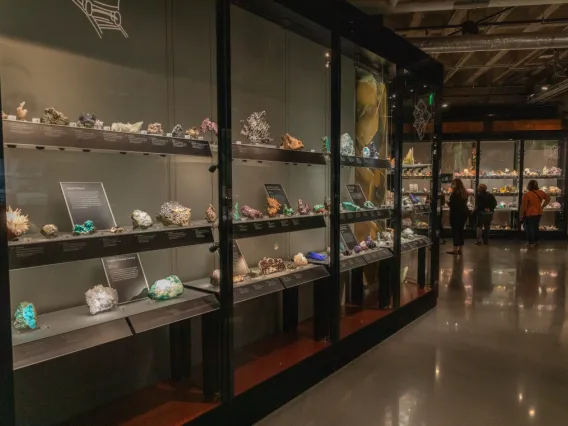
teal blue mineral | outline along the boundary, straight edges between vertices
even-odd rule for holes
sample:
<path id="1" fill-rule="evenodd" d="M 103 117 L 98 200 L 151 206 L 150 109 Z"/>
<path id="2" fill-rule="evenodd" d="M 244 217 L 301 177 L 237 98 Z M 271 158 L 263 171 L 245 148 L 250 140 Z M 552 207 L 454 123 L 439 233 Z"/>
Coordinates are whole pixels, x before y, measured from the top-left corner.
<path id="1" fill-rule="evenodd" d="M 157 281 L 152 285 L 148 294 L 148 298 L 155 300 L 162 301 L 174 299 L 182 294 L 184 290 L 184 286 L 178 277 L 174 275 L 171 275 L 163 279 Z"/>
<path id="2" fill-rule="evenodd" d="M 88 220 L 82 225 L 78 224 L 74 224 L 73 235 L 77 236 L 82 235 L 87 235 L 95 233 L 97 230 L 92 220 Z"/>
<path id="3" fill-rule="evenodd" d="M 360 207 L 351 202 L 350 202 L 345 201 L 341 203 L 342 207 L 344 210 L 353 212 L 360 211 L 361 209 Z"/>
<path id="4" fill-rule="evenodd" d="M 377 207 L 372 202 L 368 200 L 369 201 L 365 201 L 364 206 L 364 208 L 369 209 L 374 209 Z"/>
<path id="5" fill-rule="evenodd" d="M 18 304 L 18 305 L 14 314 L 14 320 L 13 325 L 16 330 L 26 330 L 30 329 L 32 330 L 37 328 L 37 313 L 35 307 L 33 303 L 27 302 L 22 302 Z"/>
<path id="6" fill-rule="evenodd" d="M 239 208 L 239 204 L 237 203 L 236 202 L 234 207 L 233 214 L 233 220 L 235 221 L 239 221 L 240 219 Z"/>

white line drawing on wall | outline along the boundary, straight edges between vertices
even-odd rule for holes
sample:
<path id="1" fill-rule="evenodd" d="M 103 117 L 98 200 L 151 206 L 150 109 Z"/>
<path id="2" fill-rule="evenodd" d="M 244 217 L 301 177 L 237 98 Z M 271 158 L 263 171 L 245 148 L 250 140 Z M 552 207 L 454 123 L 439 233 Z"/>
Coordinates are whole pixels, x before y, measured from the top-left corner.
<path id="1" fill-rule="evenodd" d="M 100 38 L 103 39 L 103 31 L 106 30 L 120 31 L 126 39 L 128 35 L 122 26 L 121 15 L 119 10 L 120 6 L 120 0 L 107 0 L 103 1 L 97 0 L 72 0 L 83 12 L 87 17 Z"/>

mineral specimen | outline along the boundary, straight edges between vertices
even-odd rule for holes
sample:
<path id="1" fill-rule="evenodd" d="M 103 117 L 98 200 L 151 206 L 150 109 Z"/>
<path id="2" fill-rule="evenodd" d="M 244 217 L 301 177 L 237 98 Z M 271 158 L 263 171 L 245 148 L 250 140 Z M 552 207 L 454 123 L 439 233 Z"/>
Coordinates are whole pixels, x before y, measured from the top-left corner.
<path id="1" fill-rule="evenodd" d="M 14 241 L 18 240 L 21 235 L 28 231 L 29 227 L 29 221 L 27 215 L 23 215 L 20 209 L 11 210 L 13 209 L 9 206 L 6 212 L 7 233 L 7 237 L 9 241 Z"/>
<path id="2" fill-rule="evenodd" d="M 328 212 L 325 208 L 325 206 L 321 204 L 318 204 L 313 207 L 313 209 L 314 213 L 323 214 L 327 214 Z"/>
<path id="3" fill-rule="evenodd" d="M 254 219 L 259 219 L 263 217 L 263 213 L 258 210 L 257 210 L 246 205 L 240 209 L 242 215 L 247 218 Z"/>
<path id="4" fill-rule="evenodd" d="M 238 221 L 240 220 L 239 207 L 239 203 L 235 203 L 235 205 L 233 211 L 233 219 L 234 221 Z"/>
<path id="5" fill-rule="evenodd" d="M 134 210 L 131 216 L 133 227 L 133 229 L 139 228 L 143 229 L 147 229 L 153 225 L 153 221 L 150 215 L 144 211 L 138 210 Z"/>
<path id="6" fill-rule="evenodd" d="M 369 157 L 378 159 L 379 157 L 378 152 L 373 142 L 371 142 L 368 146 L 370 153 Z"/>
<path id="7" fill-rule="evenodd" d="M 341 205 L 344 210 L 353 212 L 360 211 L 361 209 L 361 208 L 352 202 L 345 201 L 341 203 Z"/>
<path id="8" fill-rule="evenodd" d="M 284 205 L 283 210 L 283 214 L 288 217 L 293 216 L 294 212 L 294 210 L 290 207 L 288 205 Z"/>
<path id="9" fill-rule="evenodd" d="M 410 165 L 411 165 L 415 164 L 413 148 L 410 148 L 407 154 L 403 159 L 403 164 Z"/>
<path id="10" fill-rule="evenodd" d="M 104 126 L 104 125 L 103 121 L 101 121 L 97 119 L 98 120 L 95 120 L 94 128 L 99 130 L 103 130 Z"/>
<path id="11" fill-rule="evenodd" d="M 318 261 L 323 261 L 327 259 L 328 257 L 328 255 L 323 253 L 312 252 L 308 252 L 307 257 L 309 259 L 315 260 Z"/>
<path id="12" fill-rule="evenodd" d="M 372 240 L 370 236 L 368 236 L 365 241 L 366 245 L 369 249 L 373 249 L 377 247 L 377 246 L 376 242 Z"/>
<path id="13" fill-rule="evenodd" d="M 162 204 L 160 211 L 156 214 L 156 219 L 164 225 L 167 226 L 171 225 L 184 226 L 188 226 L 190 222 L 191 216 L 191 209 L 183 206 L 176 201 L 170 201 Z"/>
<path id="14" fill-rule="evenodd" d="M 402 237 L 407 238 L 412 238 L 414 235 L 414 233 L 412 229 L 410 228 L 408 228 L 402 231 Z"/>
<path id="15" fill-rule="evenodd" d="M 238 283 L 244 281 L 245 277 L 246 276 L 240 275 L 234 275 L 233 278 L 233 284 Z"/>
<path id="16" fill-rule="evenodd" d="M 1 110 L 2 119 L 7 119 L 8 115 L 2 111 Z"/>
<path id="17" fill-rule="evenodd" d="M 368 200 L 364 202 L 364 206 L 363 207 L 367 209 L 374 209 L 376 208 L 374 204 L 375 203 L 373 203 L 369 200 Z"/>
<path id="18" fill-rule="evenodd" d="M 210 278 L 210 284 L 215 287 L 219 287 L 220 285 L 220 280 L 221 278 L 219 269 L 216 269 L 211 273 Z"/>
<path id="19" fill-rule="evenodd" d="M 348 133 L 345 133 L 341 135 L 340 146 L 340 153 L 341 155 L 350 156 L 355 156 L 354 142 L 353 141 L 351 137 Z"/>
<path id="20" fill-rule="evenodd" d="M 328 137 L 326 136 L 321 139 L 322 154 L 323 153 L 325 154 L 330 153 L 330 142 Z"/>
<path id="21" fill-rule="evenodd" d="M 298 267 L 307 265 L 308 264 L 308 260 L 307 259 L 302 253 L 297 253 L 293 258 L 293 264 Z"/>
<path id="22" fill-rule="evenodd" d="M 123 233 L 124 231 L 125 230 L 121 227 L 111 227 L 109 231 L 112 233 Z"/>
<path id="23" fill-rule="evenodd" d="M 357 254 L 361 253 L 362 249 L 359 245 L 356 245 L 354 248 L 353 252 Z"/>
<path id="24" fill-rule="evenodd" d="M 202 123 L 200 127 L 201 133 L 204 134 L 208 132 L 208 131 L 213 132 L 217 137 L 218 131 L 218 127 L 216 123 L 212 121 L 208 118 L 205 118 Z"/>
<path id="25" fill-rule="evenodd" d="M 44 109 L 44 114 L 40 121 L 45 124 L 60 125 L 69 125 L 69 119 L 59 111 L 52 107 Z"/>
<path id="26" fill-rule="evenodd" d="M 350 256 L 354 253 L 348 248 L 344 248 L 346 249 L 341 253 L 345 256 Z"/>
<path id="27" fill-rule="evenodd" d="M 42 227 L 40 232 L 44 237 L 48 238 L 52 238 L 57 237 L 58 233 L 58 227 L 52 224 L 47 224 Z"/>
<path id="28" fill-rule="evenodd" d="M 301 199 L 298 199 L 297 205 L 298 203 L 298 208 L 297 210 L 300 215 L 308 215 L 310 212 L 310 207 L 308 203 L 304 203 Z"/>
<path id="29" fill-rule="evenodd" d="M 132 123 L 122 123 L 120 122 L 112 123 L 111 128 L 112 131 L 122 132 L 129 133 L 138 133 L 142 130 L 143 123 L 142 121 L 131 124 Z"/>
<path id="30" fill-rule="evenodd" d="M 184 287 L 182 283 L 178 277 L 174 275 L 171 275 L 163 279 L 156 281 L 151 287 L 148 296 L 150 299 L 163 301 L 172 299 L 177 297 L 181 295 L 184 291 Z"/>
<path id="31" fill-rule="evenodd" d="M 94 128 L 97 121 L 96 117 L 94 114 L 86 113 L 82 113 L 78 118 L 78 126 L 81 127 L 93 129 Z"/>
<path id="32" fill-rule="evenodd" d="M 371 154 L 371 153 L 370 149 L 368 147 L 364 147 L 362 150 L 362 156 L 365 158 L 369 158 Z"/>
<path id="33" fill-rule="evenodd" d="M 18 120 L 26 120 L 27 112 L 28 112 L 27 109 L 24 109 L 25 105 L 25 102 L 21 102 L 17 108 L 16 111 L 16 115 Z"/>
<path id="34" fill-rule="evenodd" d="M 217 215 L 214 206 L 211 204 L 210 203 L 205 213 L 206 217 L 206 218 L 209 223 L 214 223 L 217 219 Z"/>
<path id="35" fill-rule="evenodd" d="M 325 197 L 324 200 L 324 205 L 325 209 L 329 212 L 331 211 L 331 202 L 330 197 Z"/>
<path id="36" fill-rule="evenodd" d="M 172 130 L 171 133 L 173 137 L 179 138 L 183 138 L 184 136 L 184 131 L 183 127 L 179 124 L 176 124 Z"/>
<path id="37" fill-rule="evenodd" d="M 17 307 L 14 314 L 14 320 L 13 325 L 16 330 L 22 330 L 35 329 L 38 327 L 37 320 L 37 313 L 35 307 L 33 303 L 27 302 L 20 302 Z"/>
<path id="38" fill-rule="evenodd" d="M 240 134 L 247 137 L 250 142 L 256 144 L 269 144 L 273 140 L 270 136 L 269 129 L 270 127 L 266 120 L 266 111 L 252 113 L 247 119 L 241 121 L 242 126 Z"/>
<path id="39" fill-rule="evenodd" d="M 159 135 L 163 135 L 164 133 L 162 129 L 161 123 L 149 123 L 147 129 L 147 133 L 150 134 Z"/>
<path id="40" fill-rule="evenodd" d="M 92 220 L 87 220 L 83 225 L 77 224 L 74 225 L 73 231 L 73 235 L 78 236 L 83 235 L 87 235 L 95 233 L 97 230 Z"/>
<path id="41" fill-rule="evenodd" d="M 359 247 L 364 251 L 368 249 L 368 247 L 365 241 L 363 241 L 359 243 Z"/>
<path id="42" fill-rule="evenodd" d="M 274 217 L 278 214 L 281 207 L 281 205 L 276 199 L 271 197 L 267 197 L 267 202 L 266 211 L 269 217 Z"/>
<path id="43" fill-rule="evenodd" d="M 97 285 L 86 292 L 85 295 L 86 302 L 92 315 L 111 310 L 118 305 L 118 294 L 116 290 L 110 287 L 101 285 Z"/>
<path id="44" fill-rule="evenodd" d="M 262 275 L 266 275 L 283 271 L 287 268 L 281 258 L 276 259 L 263 257 L 263 260 L 259 261 L 258 266 Z"/>
<path id="45" fill-rule="evenodd" d="M 190 138 L 197 139 L 198 139 L 201 133 L 198 127 L 192 127 L 186 131 L 186 135 L 190 136 Z"/>
<path id="46" fill-rule="evenodd" d="M 297 139 L 290 135 L 291 134 L 286 133 L 285 135 L 281 136 L 281 141 L 280 148 L 290 150 L 301 150 L 305 147 L 301 140 Z"/>

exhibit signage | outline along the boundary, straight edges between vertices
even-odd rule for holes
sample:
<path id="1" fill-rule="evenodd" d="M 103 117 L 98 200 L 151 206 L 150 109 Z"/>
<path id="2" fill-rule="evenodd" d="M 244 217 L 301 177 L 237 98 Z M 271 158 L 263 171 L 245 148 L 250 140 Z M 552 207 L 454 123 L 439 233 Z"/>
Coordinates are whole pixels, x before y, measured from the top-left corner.
<path id="1" fill-rule="evenodd" d="M 89 220 L 93 222 L 96 228 L 100 230 L 109 229 L 117 226 L 102 182 L 61 182 L 60 184 L 72 225 L 81 224 Z"/>
<path id="2" fill-rule="evenodd" d="M 365 207 L 364 205 L 367 200 L 367 199 L 361 188 L 359 184 L 354 184 L 352 185 L 346 185 L 347 188 L 353 203 L 362 208 L 366 208 Z"/>
<path id="3" fill-rule="evenodd" d="M 118 299 L 119 303 L 123 303 L 146 298 L 149 289 L 146 277 L 138 254 L 127 255 L 108 257 L 101 259 L 109 287 L 114 288 L 118 293 Z"/>
<path id="4" fill-rule="evenodd" d="M 277 214 L 283 214 L 283 209 L 285 205 L 291 208 L 291 205 L 285 192 L 281 184 L 264 184 L 266 192 L 269 197 L 274 198 L 280 203 L 280 207 Z"/>
<path id="5" fill-rule="evenodd" d="M 340 234 L 342 238 L 344 243 L 350 250 L 354 250 L 355 246 L 358 244 L 356 239 L 349 225 L 345 224 L 344 225 L 340 225 Z"/>

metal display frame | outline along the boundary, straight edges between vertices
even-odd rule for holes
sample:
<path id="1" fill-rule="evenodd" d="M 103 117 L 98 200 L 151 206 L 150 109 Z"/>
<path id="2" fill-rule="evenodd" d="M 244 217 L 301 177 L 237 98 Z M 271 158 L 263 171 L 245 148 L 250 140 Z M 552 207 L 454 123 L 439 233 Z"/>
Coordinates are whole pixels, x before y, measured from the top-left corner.
<path id="1" fill-rule="evenodd" d="M 417 247 L 422 268 L 430 271 L 430 283 L 425 282 L 425 274 L 419 273 L 425 287 L 428 283 L 432 290 L 401 307 L 400 299 L 402 151 L 404 123 L 404 114 L 396 114 L 391 138 L 395 161 L 394 176 L 394 208 L 392 215 L 395 226 L 393 256 L 385 259 L 368 254 L 365 262 L 384 262 L 380 279 L 387 280 L 392 292 L 394 309 L 387 315 L 345 338 L 340 338 L 340 273 L 347 268 L 357 269 L 357 265 L 347 266 L 340 256 L 340 225 L 345 222 L 340 210 L 341 57 L 346 56 L 371 65 L 385 60 L 397 66 L 396 93 L 402 96 L 404 75 L 410 73 L 431 86 L 435 96 L 435 107 L 433 113 L 434 131 L 431 138 L 433 170 L 439 170 L 442 138 L 441 107 L 444 66 L 355 7 L 343 0 L 216 0 L 216 81 L 217 85 L 218 161 L 209 171 L 218 172 L 218 243 L 213 243 L 209 251 L 219 251 L 220 289 L 207 295 L 208 300 L 215 298 L 218 306 L 215 311 L 202 314 L 203 388 L 205 395 L 218 398 L 220 405 L 192 420 L 190 424 L 226 424 L 238 418 L 239 424 L 252 424 L 428 311 L 436 305 L 439 269 L 437 203 L 431 203 L 428 236 L 432 243 L 430 265 L 426 265 L 426 247 Z M 233 220 L 233 158 L 242 158 L 242 152 L 232 144 L 231 111 L 231 7 L 239 7 L 331 49 L 329 94 L 331 116 L 329 171 L 331 211 L 327 219 L 330 239 L 329 277 L 318 276 L 321 284 L 314 286 L 315 333 L 327 344 L 323 350 L 243 393 L 235 397 L 234 305 L 235 297 L 233 282 L 233 240 L 237 232 Z M 16 423 L 12 350 L 12 315 L 10 303 L 9 256 L 7 241 L 3 129 L 0 125 L 0 349 L 0 363 L 0 424 L 9 426 Z M 191 371 L 191 329 L 188 318 L 169 322 L 171 378 L 182 380 L 188 379 Z M 283 321 L 285 330 L 293 330 L 297 323 L 297 287 L 289 288 L 283 300 Z M 440 184 L 438 172 L 432 175 L 432 199 L 437 201 Z M 136 318 L 147 327 L 163 326 L 147 318 Z M 261 161 L 262 149 L 254 153 L 256 161 Z M 268 157 L 265 161 L 280 161 Z M 287 161 L 295 161 L 293 157 L 287 157 Z"/>

